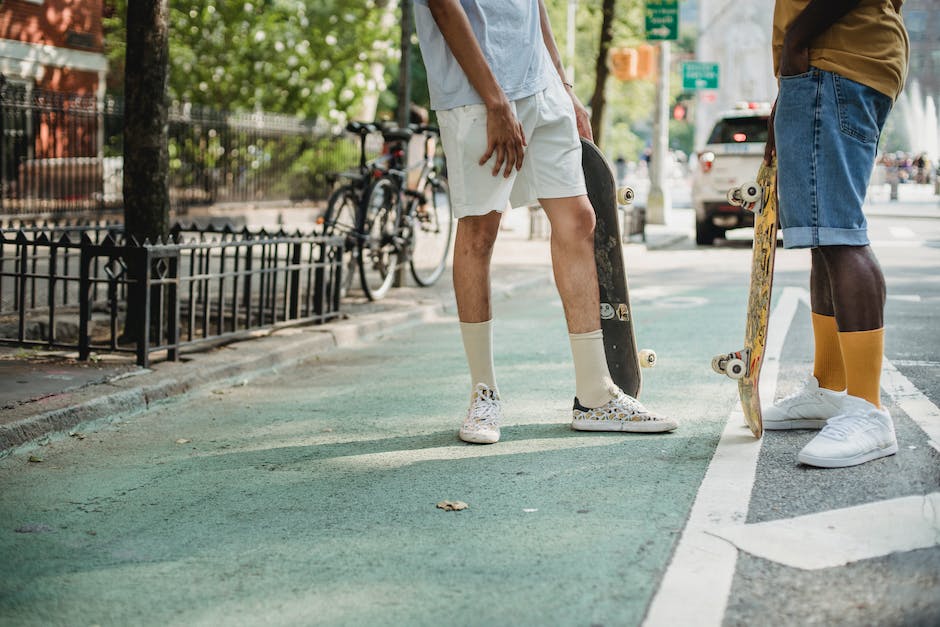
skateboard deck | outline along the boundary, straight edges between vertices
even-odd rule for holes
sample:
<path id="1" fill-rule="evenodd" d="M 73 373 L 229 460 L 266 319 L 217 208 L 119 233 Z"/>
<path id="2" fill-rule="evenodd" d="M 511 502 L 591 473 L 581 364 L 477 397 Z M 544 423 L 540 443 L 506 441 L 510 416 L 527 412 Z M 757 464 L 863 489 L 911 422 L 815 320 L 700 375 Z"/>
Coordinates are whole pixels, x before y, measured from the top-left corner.
<path id="1" fill-rule="evenodd" d="M 776 186 L 776 161 L 768 165 L 762 165 L 759 170 L 756 183 L 751 183 L 728 191 L 728 200 L 733 204 L 749 206 L 755 213 L 754 233 L 750 285 L 747 309 L 744 350 L 714 357 L 712 364 L 716 371 L 737 380 L 740 399 L 746 423 L 756 438 L 760 438 L 763 430 L 759 382 L 766 344 L 770 309 L 777 235 L 778 212 Z"/>
<path id="2" fill-rule="evenodd" d="M 623 200 L 632 199 L 632 191 L 627 188 L 618 191 L 610 164 L 597 147 L 590 141 L 582 139 L 582 164 L 588 196 L 596 214 L 595 241 L 595 258 L 599 288 L 601 325 L 604 338 L 606 360 L 612 380 L 628 395 L 638 398 L 642 385 L 641 366 L 652 365 L 655 360 L 655 354 L 645 350 L 642 357 L 638 354 L 624 264 L 618 215 L 618 195 Z"/>

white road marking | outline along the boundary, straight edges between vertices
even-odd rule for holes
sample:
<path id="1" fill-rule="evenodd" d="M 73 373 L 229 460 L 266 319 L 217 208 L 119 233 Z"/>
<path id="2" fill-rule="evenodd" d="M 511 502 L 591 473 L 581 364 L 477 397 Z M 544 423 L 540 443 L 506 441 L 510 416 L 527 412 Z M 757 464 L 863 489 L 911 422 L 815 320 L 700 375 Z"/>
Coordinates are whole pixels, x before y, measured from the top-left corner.
<path id="1" fill-rule="evenodd" d="M 889 227 L 889 230 L 892 236 L 897 239 L 906 239 L 911 240 L 916 238 L 916 233 L 911 229 L 907 227 Z"/>
<path id="2" fill-rule="evenodd" d="M 894 401 L 928 436 L 928 443 L 940 453 L 940 409 L 933 403 L 904 376 L 889 359 L 883 358 L 881 387 Z"/>
<path id="3" fill-rule="evenodd" d="M 736 568 L 737 550 L 734 546 L 710 533 L 730 524 L 743 523 L 747 515 L 761 442 L 754 440 L 749 431 L 742 430 L 743 412 L 737 404 L 729 417 L 699 490 L 684 531 L 658 590 L 648 610 L 644 625 L 648 627 L 686 625 L 721 625 Z M 771 317 L 760 388 L 761 397 L 767 403 L 774 398 L 783 343 L 805 289 L 785 288 Z"/>
<path id="4" fill-rule="evenodd" d="M 890 300 L 902 301 L 907 302 L 922 302 L 922 297 L 918 294 L 904 294 L 898 295 L 888 294 L 887 297 Z"/>
<path id="5" fill-rule="evenodd" d="M 861 560 L 940 545 L 940 491 L 924 496 L 908 496 L 791 518 L 746 525 L 731 525 L 713 532 L 748 553 L 789 567 L 810 570 L 837 567 Z"/>

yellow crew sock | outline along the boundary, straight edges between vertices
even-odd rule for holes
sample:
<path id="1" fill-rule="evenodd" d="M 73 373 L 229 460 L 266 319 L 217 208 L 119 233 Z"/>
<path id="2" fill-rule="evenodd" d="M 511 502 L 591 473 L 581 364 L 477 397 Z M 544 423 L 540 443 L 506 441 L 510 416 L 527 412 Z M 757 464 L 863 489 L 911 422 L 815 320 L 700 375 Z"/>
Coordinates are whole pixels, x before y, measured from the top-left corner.
<path id="1" fill-rule="evenodd" d="M 849 332 L 839 332 L 839 337 L 845 368 L 848 395 L 864 399 L 880 408 L 880 379 L 884 347 L 884 328 L 869 331 Z"/>
<path id="2" fill-rule="evenodd" d="M 840 392 L 846 388 L 846 375 L 835 317 L 819 314 L 812 312 L 812 323 L 815 347 L 813 376 L 818 380 L 820 387 Z"/>

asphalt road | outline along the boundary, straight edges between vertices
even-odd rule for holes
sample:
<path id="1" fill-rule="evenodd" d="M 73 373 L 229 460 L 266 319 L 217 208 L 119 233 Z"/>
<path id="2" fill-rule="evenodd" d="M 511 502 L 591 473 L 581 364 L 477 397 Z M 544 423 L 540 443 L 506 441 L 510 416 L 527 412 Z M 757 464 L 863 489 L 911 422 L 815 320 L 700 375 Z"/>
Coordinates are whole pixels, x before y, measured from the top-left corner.
<path id="1" fill-rule="evenodd" d="M 568 429 L 574 380 L 560 304 L 551 286 L 536 288 L 496 304 L 496 368 L 505 402 L 504 440 L 493 446 L 467 446 L 455 438 L 470 386 L 453 313 L 360 347 L 338 350 L 302 367 L 165 403 L 140 416 L 0 460 L 0 622 L 11 624 L 335 624 L 612 625 L 667 624 L 790 625 L 940 624 L 940 522 L 927 496 L 940 491 L 940 455 L 920 426 L 940 402 L 940 274 L 940 220 L 872 218 L 872 238 L 889 282 L 886 358 L 910 388 L 883 397 L 897 423 L 900 453 L 853 469 L 821 470 L 799 466 L 794 458 L 810 432 L 772 433 L 755 442 L 736 415 L 736 385 L 710 371 L 711 355 L 741 348 L 750 250 L 745 240 L 701 250 L 688 243 L 653 252 L 634 244 L 625 250 L 640 344 L 657 350 L 660 364 L 646 377 L 643 401 L 680 419 L 680 430 L 664 435 L 580 434 Z M 805 377 L 812 362 L 809 312 L 805 299 L 809 253 L 782 250 L 777 261 L 776 332 L 782 334 L 771 390 L 784 395 Z M 445 513 L 434 505 L 443 500 L 464 500 L 469 509 Z M 933 531 L 933 543 L 912 550 L 902 543 Z M 839 532 L 858 519 L 866 523 L 851 537 Z M 873 553 L 859 559 L 847 537 Z M 920 498 L 912 517 L 904 497 Z M 900 526 L 900 540 L 885 531 Z"/>

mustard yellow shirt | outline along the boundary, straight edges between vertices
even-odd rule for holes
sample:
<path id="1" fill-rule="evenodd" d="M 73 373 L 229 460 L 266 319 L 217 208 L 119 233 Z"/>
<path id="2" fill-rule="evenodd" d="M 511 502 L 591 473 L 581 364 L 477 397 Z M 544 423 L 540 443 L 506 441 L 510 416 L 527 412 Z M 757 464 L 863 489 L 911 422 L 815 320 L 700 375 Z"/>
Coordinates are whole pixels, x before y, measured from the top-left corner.
<path id="1" fill-rule="evenodd" d="M 906 80 L 909 55 L 909 40 L 900 12 L 904 0 L 862 0 L 857 7 L 844 16 L 810 43 L 809 64 L 822 70 L 830 71 L 870 87 L 896 100 Z M 773 24 L 773 57 L 775 72 L 779 73 L 779 65 L 784 36 L 789 25 L 809 5 L 809 0 L 776 0 Z"/>

